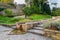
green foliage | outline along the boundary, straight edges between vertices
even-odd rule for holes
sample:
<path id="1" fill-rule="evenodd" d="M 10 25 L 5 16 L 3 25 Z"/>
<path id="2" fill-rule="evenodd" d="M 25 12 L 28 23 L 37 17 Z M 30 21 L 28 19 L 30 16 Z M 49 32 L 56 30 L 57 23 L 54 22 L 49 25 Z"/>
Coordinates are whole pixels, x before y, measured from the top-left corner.
<path id="1" fill-rule="evenodd" d="M 6 9 L 7 8 L 1 7 L 0 6 L 0 11 L 2 11 Z"/>
<path id="2" fill-rule="evenodd" d="M 56 30 L 60 30 L 60 22 L 56 21 L 52 21 L 54 22 L 46 23 L 45 22 L 45 26 L 44 24 L 45 28 L 49 29 L 50 28 L 54 28 L 55 26 Z"/>
<path id="3" fill-rule="evenodd" d="M 52 13 L 53 16 L 60 16 L 60 8 L 53 8 Z"/>
<path id="4" fill-rule="evenodd" d="M 40 5 L 40 1 L 38 0 L 33 0 L 33 5 L 37 7 L 41 6 Z"/>
<path id="5" fill-rule="evenodd" d="M 60 10 L 56 10 L 55 13 L 56 16 L 60 16 Z"/>
<path id="6" fill-rule="evenodd" d="M 13 8 L 16 8 L 16 5 L 12 3 L 9 3 L 7 4 Z"/>
<path id="7" fill-rule="evenodd" d="M 15 24 L 17 22 L 29 22 L 33 20 L 41 20 L 49 18 L 51 18 L 51 16 L 47 15 L 39 15 L 35 14 L 37 15 L 32 15 L 27 17 L 31 19 L 27 19 L 19 17 L 15 18 L 17 17 L 11 17 L 1 16 L 0 14 L 0 24 Z"/>
<path id="8" fill-rule="evenodd" d="M 34 20 L 41 20 L 49 18 L 51 18 L 51 16 L 49 15 L 43 15 L 39 14 L 41 15 L 34 14 L 28 17 Z"/>
<path id="9" fill-rule="evenodd" d="M 24 11 L 25 15 L 31 16 L 30 15 L 35 13 L 39 14 L 42 13 L 41 8 L 41 7 L 32 6 L 30 7 L 25 7 L 23 11 Z"/>
<path id="10" fill-rule="evenodd" d="M 46 3 L 42 2 L 41 3 L 41 9 L 43 14 L 45 14 L 45 13 L 49 15 L 51 15 L 51 12 L 49 4 L 48 5 L 46 1 Z"/>
<path id="11" fill-rule="evenodd" d="M 41 8 L 41 7 L 32 6 L 31 8 L 33 13 L 37 13 L 38 14 L 42 13 Z"/>
<path id="12" fill-rule="evenodd" d="M 14 6 L 14 4 L 12 3 L 8 3 L 8 5 Z"/>
<path id="13" fill-rule="evenodd" d="M 8 16 L 12 16 L 12 12 L 11 9 L 6 9 L 5 12 L 7 15 Z"/>
<path id="14" fill-rule="evenodd" d="M 41 9 L 40 0 L 33 0 L 33 2 L 30 7 L 32 9 L 32 13 L 37 13 L 38 14 L 42 13 Z"/>
<path id="15" fill-rule="evenodd" d="M 34 9 L 35 13 L 37 13 L 42 14 L 40 13 L 45 14 L 51 15 L 51 12 L 49 4 L 47 4 L 47 0 L 33 0 L 33 4 L 32 4 L 34 8 L 33 11 Z"/>
<path id="16" fill-rule="evenodd" d="M 50 15 L 51 15 L 51 11 L 50 8 L 48 4 L 45 4 L 44 8 L 46 13 Z M 46 8 L 47 8 L 47 9 L 46 10 Z"/>
<path id="17" fill-rule="evenodd" d="M 56 16 L 60 16 L 60 9 L 56 9 L 58 10 L 55 10 L 55 14 Z"/>
<path id="18" fill-rule="evenodd" d="M 51 12 L 49 4 L 47 4 L 47 0 L 33 0 L 31 4 L 30 3 L 30 7 L 27 8 L 27 6 L 25 10 L 26 14 L 30 14 L 34 13 L 41 14 L 46 14 L 51 15 Z"/>
<path id="19" fill-rule="evenodd" d="M 13 18 L 9 21 L 12 22 L 20 22 L 18 21 L 25 19 L 23 18 Z"/>
<path id="20" fill-rule="evenodd" d="M 25 15 L 31 15 L 32 14 L 32 10 L 28 7 L 25 7 L 23 11 L 24 11 Z"/>
<path id="21" fill-rule="evenodd" d="M 23 20 L 23 18 L 15 18 L 11 17 L 13 18 L 9 17 L 3 16 L 0 15 L 0 22 L 1 20 L 0 24 L 14 24 L 19 21 Z"/>

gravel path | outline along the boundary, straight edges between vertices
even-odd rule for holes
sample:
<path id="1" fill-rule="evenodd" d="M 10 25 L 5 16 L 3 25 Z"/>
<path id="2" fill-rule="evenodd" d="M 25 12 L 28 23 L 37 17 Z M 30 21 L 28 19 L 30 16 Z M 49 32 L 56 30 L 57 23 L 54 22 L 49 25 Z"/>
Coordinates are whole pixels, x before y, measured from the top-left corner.
<path id="1" fill-rule="evenodd" d="M 4 26 L 0 26 L 0 40 L 52 40 L 50 39 L 49 38 L 38 35 L 30 33 L 28 33 L 21 35 L 8 35 L 9 33 L 10 32 L 14 29 L 3 27 Z"/>

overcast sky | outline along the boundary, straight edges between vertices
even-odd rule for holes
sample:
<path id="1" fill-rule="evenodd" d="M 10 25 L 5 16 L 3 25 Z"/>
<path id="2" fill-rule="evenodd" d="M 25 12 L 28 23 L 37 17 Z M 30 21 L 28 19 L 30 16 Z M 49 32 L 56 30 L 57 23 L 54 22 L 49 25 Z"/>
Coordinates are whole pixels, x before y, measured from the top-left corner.
<path id="1" fill-rule="evenodd" d="M 60 0 L 48 0 L 51 6 L 51 3 L 54 3 L 52 2 L 57 3 L 57 7 L 60 7 Z"/>
<path id="2" fill-rule="evenodd" d="M 16 0 L 13 2 L 17 2 L 17 4 L 25 4 L 25 0 Z"/>
<path id="3" fill-rule="evenodd" d="M 13 2 L 17 2 L 17 4 L 25 4 L 25 0 L 16 0 Z M 58 3 L 57 7 L 60 7 L 60 0 L 47 0 L 50 2 L 57 2 Z"/>

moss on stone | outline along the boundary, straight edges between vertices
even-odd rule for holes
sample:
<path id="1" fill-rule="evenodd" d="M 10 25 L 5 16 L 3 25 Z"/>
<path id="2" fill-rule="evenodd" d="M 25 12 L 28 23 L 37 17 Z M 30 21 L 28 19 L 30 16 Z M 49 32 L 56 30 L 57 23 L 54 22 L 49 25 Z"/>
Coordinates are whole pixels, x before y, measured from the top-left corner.
<path id="1" fill-rule="evenodd" d="M 25 32 L 18 30 L 14 29 L 16 30 L 13 30 L 8 34 L 15 35 L 25 34 Z"/>

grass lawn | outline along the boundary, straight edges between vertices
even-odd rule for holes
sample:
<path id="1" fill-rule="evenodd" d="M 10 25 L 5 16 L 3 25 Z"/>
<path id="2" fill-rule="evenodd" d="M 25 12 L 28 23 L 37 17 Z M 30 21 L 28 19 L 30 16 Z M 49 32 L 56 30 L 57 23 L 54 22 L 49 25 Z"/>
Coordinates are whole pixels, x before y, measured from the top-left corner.
<path id="1" fill-rule="evenodd" d="M 10 23 L 14 24 L 14 22 L 10 22 L 11 19 L 13 19 L 9 17 L 5 17 L 0 15 L 0 24 L 12 24 Z"/>
<path id="2" fill-rule="evenodd" d="M 12 25 L 17 23 L 15 22 L 20 22 L 18 21 L 23 22 L 28 21 L 28 19 L 18 18 L 11 17 L 13 18 L 9 17 L 5 17 L 0 15 L 0 24 L 12 24 Z M 32 15 L 28 17 L 34 20 L 43 20 L 44 19 L 51 18 L 51 16 L 49 15 L 38 15 L 34 14 L 36 15 Z M 31 20 L 30 19 L 30 21 L 31 21 Z"/>
<path id="3" fill-rule="evenodd" d="M 49 15 L 42 15 L 34 14 L 36 15 L 32 15 L 28 17 L 31 18 L 34 20 L 42 20 L 47 19 L 52 17 Z"/>

